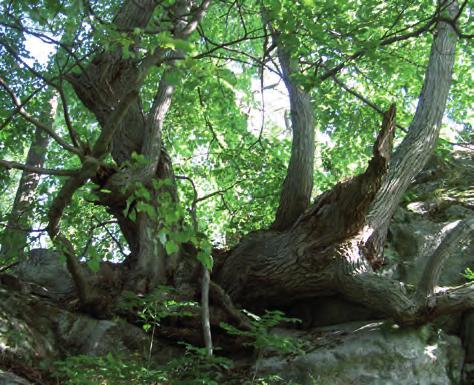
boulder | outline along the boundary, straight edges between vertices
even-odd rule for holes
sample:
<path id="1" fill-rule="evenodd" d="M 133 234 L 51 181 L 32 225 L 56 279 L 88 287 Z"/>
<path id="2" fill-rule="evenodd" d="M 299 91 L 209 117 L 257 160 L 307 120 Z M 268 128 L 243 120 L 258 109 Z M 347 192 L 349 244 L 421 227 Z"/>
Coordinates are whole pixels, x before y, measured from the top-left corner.
<path id="1" fill-rule="evenodd" d="M 142 329 L 122 321 L 115 321 L 99 320 L 80 313 L 68 310 L 49 299 L 20 291 L 13 291 L 0 285 L 0 356 L 2 365 L 24 368 L 49 368 L 51 363 L 68 355 L 86 354 L 91 355 L 102 355 L 110 353 L 114 355 L 145 354 L 150 345 L 150 339 Z M 159 342 L 154 345 L 159 350 Z"/>
<path id="2" fill-rule="evenodd" d="M 417 177 L 405 196 L 404 201 L 397 210 L 390 225 L 385 252 L 388 268 L 393 274 L 394 278 L 399 279 L 410 285 L 416 285 L 419 281 L 428 257 L 438 246 L 447 232 L 461 220 L 474 217 L 474 192 L 472 188 L 474 184 L 474 153 L 468 150 L 455 152 L 451 159 L 447 160 L 435 155 L 425 168 Z M 474 238 L 472 237 L 456 245 L 448 262 L 444 265 L 440 278 L 439 286 L 448 286 L 457 285 L 467 281 L 462 274 L 468 266 L 474 269 Z"/>
<path id="3" fill-rule="evenodd" d="M 460 385 L 464 353 L 460 339 L 428 325 L 418 328 L 400 328 L 392 323 L 380 322 L 372 323 L 351 323 L 315 329 L 308 332 L 294 331 L 276 331 L 277 335 L 292 336 L 305 346 L 305 354 L 290 357 L 272 356 L 270 352 L 266 352 L 265 357 L 258 362 L 256 367 L 259 377 L 267 375 L 276 375 L 282 379 L 282 383 L 304 385 L 346 385 L 350 384 L 369 385 Z"/>
<path id="4" fill-rule="evenodd" d="M 75 285 L 67 268 L 64 258 L 58 253 L 53 250 L 47 249 L 32 249 L 27 259 L 21 262 L 13 269 L 12 273 L 18 277 L 21 281 L 34 284 L 33 291 L 44 296 L 57 300 L 61 300 L 75 295 Z"/>

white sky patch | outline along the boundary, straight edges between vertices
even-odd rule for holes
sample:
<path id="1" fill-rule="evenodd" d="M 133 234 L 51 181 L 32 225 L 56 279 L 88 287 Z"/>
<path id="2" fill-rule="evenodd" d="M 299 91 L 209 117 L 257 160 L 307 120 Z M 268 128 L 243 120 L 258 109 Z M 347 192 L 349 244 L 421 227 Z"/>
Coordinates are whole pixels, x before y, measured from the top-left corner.
<path id="1" fill-rule="evenodd" d="M 47 64 L 50 55 L 56 51 L 56 46 L 52 44 L 48 44 L 36 37 L 31 35 L 26 35 L 25 44 L 25 48 L 30 54 L 32 58 L 24 60 L 30 65 L 36 62 L 43 66 Z M 55 38 L 54 36 L 50 36 L 51 38 Z"/>
<path id="2" fill-rule="evenodd" d="M 286 130 L 287 124 L 284 117 L 287 116 L 290 110 L 290 106 L 288 92 L 283 82 L 277 74 L 266 69 L 263 76 L 263 100 L 262 97 L 262 87 L 261 80 L 256 78 L 252 82 L 252 90 L 254 97 L 258 104 L 258 108 L 251 108 L 249 115 L 249 130 L 258 136 L 263 123 L 265 127 L 276 126 Z"/>

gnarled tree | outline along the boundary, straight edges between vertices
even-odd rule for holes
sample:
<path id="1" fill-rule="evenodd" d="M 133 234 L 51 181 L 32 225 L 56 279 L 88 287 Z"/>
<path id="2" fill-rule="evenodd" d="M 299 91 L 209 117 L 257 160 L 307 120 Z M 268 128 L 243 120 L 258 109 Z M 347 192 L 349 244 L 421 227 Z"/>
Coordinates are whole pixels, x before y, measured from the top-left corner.
<path id="1" fill-rule="evenodd" d="M 111 238 L 125 254 L 121 267 L 121 287 L 145 293 L 162 284 L 174 285 L 187 296 L 195 296 L 200 279 L 197 258 L 209 265 L 210 246 L 187 220 L 198 221 L 198 204 L 213 198 L 233 216 L 226 193 L 241 188 L 238 176 L 248 181 L 251 167 L 244 163 L 260 162 L 266 147 L 279 148 L 244 128 L 235 88 L 249 88 L 250 82 L 239 84 L 231 70 L 251 71 L 254 66 L 279 73 L 288 92 L 293 136 L 286 175 L 272 178 L 283 182 L 274 222 L 245 236 L 225 253 L 214 251 L 218 264 L 211 277 L 211 296 L 237 318 L 230 300 L 254 308 L 288 305 L 300 299 L 337 294 L 404 323 L 421 322 L 431 316 L 474 307 L 473 289 L 469 285 L 433 293 L 441 263 L 449 254 L 449 242 L 472 231 L 472 220 L 463 222 L 453 230 L 433 255 L 416 296 L 406 292 L 400 282 L 389 280 L 373 272 L 382 257 L 388 224 L 405 190 L 433 153 L 448 99 L 458 38 L 469 39 L 459 23 L 468 5 L 449 1 L 428 6 L 429 15 L 388 6 L 380 20 L 387 24 L 370 37 L 366 30 L 375 29 L 366 16 L 338 25 L 337 12 L 372 14 L 375 10 L 336 8 L 307 2 L 282 5 L 276 2 L 233 2 L 187 1 L 127 0 L 104 5 L 87 1 L 59 41 L 24 22 L 21 15 L 30 15 L 38 25 L 58 33 L 58 25 L 46 22 L 50 14 L 35 13 L 22 3 L 2 5 L 2 26 L 11 32 L 0 43 L 7 55 L 60 95 L 65 120 L 60 128 L 29 114 L 26 95 L 18 96 L 17 77 L 2 72 L 2 86 L 12 103 L 12 112 L 50 136 L 57 149 L 69 157 L 69 169 L 34 169 L 8 162 L 2 164 L 63 177 L 48 208 L 47 232 L 54 245 L 66 254 L 68 267 L 77 285 L 83 307 L 98 312 L 104 308 L 102 291 L 92 283 L 90 270 L 78 260 L 89 256 L 78 251 L 78 241 L 71 238 L 62 222 L 86 186 L 92 180 L 95 206 L 105 208 L 100 217 L 112 216 L 123 239 Z M 342 110 L 322 116 L 324 98 L 343 82 L 339 78 L 354 75 L 353 85 L 366 85 L 361 67 L 376 60 L 432 33 L 433 37 L 417 107 L 406 134 L 393 152 L 397 108 L 407 120 L 402 101 L 398 100 L 384 113 L 381 129 L 376 128 L 372 117 L 368 137 L 375 142 L 366 172 L 336 184 L 312 202 L 316 127 L 333 125 Z M 48 70 L 29 65 L 21 52 L 23 36 L 36 36 L 58 47 L 56 68 Z M 61 4 L 45 11 L 60 17 L 73 11 Z M 270 161 L 254 174 L 263 179 L 271 165 Z M 181 171 L 196 169 L 196 175 L 175 175 L 176 164 Z M 223 181 L 216 191 L 206 191 L 215 179 Z M 253 159 L 251 155 L 260 140 L 262 151 Z M 188 187 L 180 186 L 178 180 L 192 186 L 191 201 Z M 228 37 L 229 27 L 241 34 Z M 189 206 L 190 217 L 185 216 L 182 206 Z M 247 191 L 258 190 L 251 180 Z M 228 166 L 231 181 L 221 169 Z M 207 148 L 207 161 L 199 152 Z M 301 25 L 295 22 L 296 15 L 301 15 Z M 201 178 L 200 186 L 192 178 Z M 273 152 L 267 158 L 278 158 Z"/>

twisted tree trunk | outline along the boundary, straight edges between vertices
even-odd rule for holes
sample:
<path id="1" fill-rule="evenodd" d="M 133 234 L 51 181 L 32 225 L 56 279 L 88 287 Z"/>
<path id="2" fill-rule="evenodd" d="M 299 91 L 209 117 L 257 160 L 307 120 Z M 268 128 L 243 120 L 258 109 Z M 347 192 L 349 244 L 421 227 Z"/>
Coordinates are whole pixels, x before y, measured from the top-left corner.
<path id="1" fill-rule="evenodd" d="M 351 180 L 337 185 L 330 191 L 322 194 L 310 208 L 287 230 L 282 232 L 264 231 L 251 234 L 231 251 L 216 276 L 217 282 L 228 291 L 233 300 L 248 306 L 263 308 L 269 305 L 290 303 L 296 299 L 314 297 L 337 293 L 349 300 L 364 305 L 404 323 L 422 322 L 432 315 L 472 307 L 474 294 L 470 292 L 471 286 L 456 288 L 432 295 L 427 299 L 431 292 L 425 289 L 425 297 L 422 301 L 419 296 L 409 296 L 400 282 L 381 277 L 372 271 L 372 266 L 383 252 L 383 245 L 390 219 L 404 192 L 431 155 L 438 136 L 451 82 L 457 36 L 451 24 L 440 20 L 434 37 L 428 66 L 416 113 L 410 126 L 410 130 L 389 164 L 392 136 L 395 125 L 395 110 L 393 106 L 385 115 L 384 122 L 374 149 L 374 156 L 366 172 Z M 433 288 L 436 277 L 427 266 L 428 287 Z M 454 17 L 459 9 L 454 1 L 448 6 L 449 17 Z M 464 236 L 472 230 L 471 222 L 462 226 Z M 439 255 L 432 258 L 438 271 L 442 259 Z M 460 292 L 466 295 L 460 299 Z M 451 304 L 449 298 L 456 298 Z M 454 235 L 449 238 L 459 239 Z M 438 251 L 445 257 L 446 253 Z"/>
<path id="2" fill-rule="evenodd" d="M 148 191 L 149 203 L 157 208 L 160 194 L 167 194 L 173 204 L 178 201 L 171 162 L 162 145 L 161 133 L 174 89 L 169 77 L 173 70 L 173 60 L 186 57 L 178 50 L 158 47 L 143 58 L 124 57 L 121 46 L 114 50 L 100 52 L 80 74 L 69 74 L 68 79 L 80 100 L 96 117 L 101 126 L 101 132 L 95 143 L 83 146 L 78 150 L 82 163 L 82 168 L 78 173 L 67 180 L 54 200 L 49 211 L 48 232 L 51 238 L 66 254 L 69 268 L 77 284 L 82 303 L 96 303 L 96 295 L 88 282 L 87 273 L 78 264 L 72 245 L 61 232 L 59 224 L 63 212 L 77 189 L 91 179 L 109 192 L 96 191 L 101 198 L 97 203 L 106 206 L 117 219 L 122 231 L 130 246 L 131 252 L 127 262 L 129 273 L 126 287 L 141 292 L 147 292 L 159 284 L 173 283 L 179 260 L 180 253 L 168 254 L 159 240 L 158 234 L 163 224 L 157 209 L 154 214 L 138 210 L 139 197 L 132 196 L 138 187 Z M 197 7 L 193 1 L 178 0 L 166 11 L 171 25 L 158 26 L 160 31 L 171 33 L 175 39 L 186 39 L 195 29 L 207 10 L 210 0 L 205 0 Z M 155 9 L 160 3 L 153 0 L 128 0 L 123 4 L 114 20 L 114 27 L 125 33 L 131 33 L 137 29 L 144 29 L 148 24 Z M 148 112 L 143 109 L 139 90 L 151 69 L 161 65 L 165 66 L 152 107 Z M 110 152 L 118 167 L 103 164 L 102 159 Z M 134 163 L 132 153 L 142 154 L 144 162 Z M 153 180 L 166 180 L 169 182 L 158 188 L 154 186 Z M 126 207 L 135 207 L 136 217 L 132 217 L 131 211 L 125 212 Z M 139 41 L 134 45 L 132 50 L 138 47 Z M 129 199 L 135 200 L 131 206 Z"/>
<path id="3" fill-rule="evenodd" d="M 279 231 L 288 229 L 309 206 L 313 187 L 314 160 L 315 144 L 314 120 L 312 107 L 309 95 L 299 86 L 292 76 L 296 73 L 297 69 L 289 51 L 280 40 L 276 33 L 274 33 L 274 41 L 277 47 L 278 56 L 283 80 L 288 91 L 290 103 L 291 126 L 293 135 L 292 142 L 291 154 L 286 176 L 282 186 L 279 205 L 272 228 Z"/>

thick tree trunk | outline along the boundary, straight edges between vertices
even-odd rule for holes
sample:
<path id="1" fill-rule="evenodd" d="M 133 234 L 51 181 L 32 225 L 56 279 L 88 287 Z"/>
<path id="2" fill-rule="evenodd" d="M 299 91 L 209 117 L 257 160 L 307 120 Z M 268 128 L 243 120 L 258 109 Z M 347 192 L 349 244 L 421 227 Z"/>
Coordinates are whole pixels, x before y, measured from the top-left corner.
<path id="1" fill-rule="evenodd" d="M 27 245 L 27 238 L 30 228 L 33 203 L 37 197 L 36 191 L 40 178 L 40 174 L 24 171 L 23 170 L 15 196 L 12 208 L 8 218 L 7 226 L 1 236 L 2 241 L 1 246 L 1 258 L 5 260 L 17 258 L 21 259 L 24 258 L 24 250 Z M 49 140 L 49 136 L 42 130 L 38 128 L 34 131 L 34 136 L 26 158 L 25 165 L 35 167 L 42 168 L 45 160 L 46 152 Z M 51 120 L 51 116 L 46 116 L 44 120 Z"/>
<path id="2" fill-rule="evenodd" d="M 255 302 L 260 305 L 273 304 L 284 305 L 297 299 L 326 295 L 336 292 L 335 278 L 342 260 L 348 258 L 354 270 L 371 271 L 364 256 L 354 252 L 361 246 L 361 238 L 368 210 L 387 170 L 395 124 L 395 107 L 393 106 L 385 115 L 382 128 L 374 148 L 374 156 L 365 173 L 336 186 L 331 190 L 320 196 L 313 206 L 305 212 L 290 229 L 284 232 L 264 231 L 251 234 L 240 243 L 228 257 L 217 276 L 218 283 L 226 289 L 234 300 L 250 305 Z"/>
<path id="3" fill-rule="evenodd" d="M 285 305 L 301 298 L 324 296 L 335 292 L 349 300 L 364 305 L 401 322 L 411 323 L 426 319 L 434 314 L 441 314 L 460 308 L 469 308 L 472 304 L 471 286 L 433 295 L 430 301 L 420 299 L 416 296 L 410 297 L 405 291 L 401 283 L 383 278 L 373 273 L 371 265 L 381 252 L 389 221 L 403 193 L 431 155 L 438 135 L 450 85 L 457 37 L 455 32 L 449 23 L 441 21 L 438 25 L 417 110 L 408 135 L 398 149 L 387 172 L 386 168 L 391 149 L 391 135 L 387 135 L 395 125 L 393 108 L 385 114 L 383 128 L 374 150 L 374 157 L 365 173 L 346 182 L 338 184 L 330 191 L 321 195 L 313 205 L 287 231 L 281 232 L 264 231 L 251 234 L 230 252 L 215 278 L 220 285 L 229 292 L 232 299 L 247 306 L 256 306 L 262 309 L 271 304 Z M 456 14 L 457 8 L 456 2 L 449 5 L 450 15 Z M 458 304 L 449 304 L 449 297 L 455 297 Z M 460 292 L 468 293 L 463 299 L 459 299 Z M 428 269 L 425 276 L 435 276 Z M 433 261 L 439 265 L 438 260 L 433 256 Z M 433 278 L 428 284 L 433 287 Z"/>
<path id="4" fill-rule="evenodd" d="M 124 58 L 121 47 L 111 52 L 103 52 L 97 55 L 81 74 L 69 76 L 69 80 L 79 98 L 96 117 L 101 126 L 101 134 L 91 150 L 90 167 L 86 168 L 85 160 L 80 174 L 67 181 L 54 203 L 50 215 L 50 236 L 57 237 L 57 225 L 63 209 L 75 190 L 91 178 L 102 187 L 113 193 L 99 193 L 101 199 L 99 203 L 107 207 L 117 219 L 131 250 L 127 265 L 131 270 L 126 287 L 144 293 L 159 284 L 172 283 L 179 260 L 180 253 L 167 254 L 157 235 L 163 225 L 163 218 L 141 211 L 136 212 L 136 218 L 131 219 L 130 213 L 124 213 L 129 198 L 136 199 L 132 206 L 136 208 L 141 198 L 132 196 L 136 188 L 145 188 L 152 199 L 146 203 L 158 208 L 160 194 L 167 193 L 173 204 L 177 203 L 176 189 L 171 161 L 163 149 L 161 134 L 174 89 L 172 83 L 168 80 L 173 71 L 174 63 L 169 57 L 184 58 L 184 54 L 177 50 L 158 47 L 142 59 Z M 162 32 L 169 32 L 177 39 L 186 39 L 195 29 L 207 10 L 210 0 L 205 0 L 198 6 L 188 0 L 178 0 L 166 12 L 171 25 L 162 26 Z M 115 26 L 120 30 L 127 32 L 145 28 L 159 3 L 153 0 L 126 0 L 114 20 Z M 151 68 L 167 62 L 168 66 L 163 72 L 152 107 L 149 112 L 144 111 L 138 91 Z M 99 161 L 109 152 L 121 169 L 99 165 Z M 151 183 L 155 180 L 168 180 L 169 184 L 158 189 Z M 134 164 L 132 153 L 142 154 L 144 161 Z M 67 250 L 68 243 L 64 239 Z"/>

